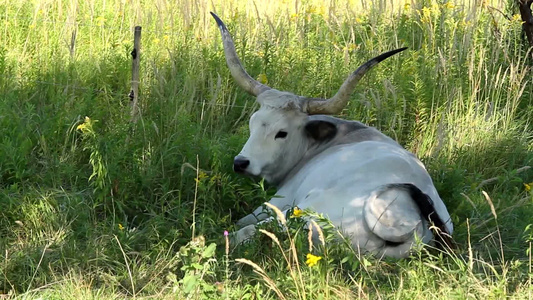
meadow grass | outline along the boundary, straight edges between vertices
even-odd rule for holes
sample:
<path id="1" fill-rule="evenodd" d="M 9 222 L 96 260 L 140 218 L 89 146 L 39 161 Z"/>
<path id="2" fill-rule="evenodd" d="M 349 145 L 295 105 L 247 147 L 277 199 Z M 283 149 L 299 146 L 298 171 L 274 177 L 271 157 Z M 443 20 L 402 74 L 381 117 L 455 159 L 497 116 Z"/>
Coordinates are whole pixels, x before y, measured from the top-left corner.
<path id="1" fill-rule="evenodd" d="M 65 0 L 3 1 L 0 7 L 0 298 L 36 299 L 113 299 L 136 298 L 176 299 L 328 299 L 383 298 L 410 299 L 447 298 L 507 298 L 532 299 L 532 283 L 533 193 L 524 185 L 533 181 L 533 112 L 532 57 L 521 34 L 521 25 L 509 3 L 493 1 L 370 0 L 306 1 L 218 1 Z M 454 220 L 458 250 L 443 253 L 426 248 L 407 260 L 376 260 L 333 240 L 339 237 L 325 219 L 320 225 L 328 244 L 310 252 L 323 257 L 314 268 L 305 264 L 309 246 L 306 230 L 299 218 L 288 218 L 284 226 L 265 227 L 253 242 L 228 252 L 223 232 L 275 193 L 272 188 L 232 173 L 232 159 L 247 139 L 247 119 L 258 105 L 235 85 L 225 64 L 219 32 L 208 11 L 215 11 L 227 24 L 234 37 L 237 50 L 250 75 L 267 80 L 270 86 L 308 96 L 329 97 L 359 64 L 387 50 L 408 45 L 409 50 L 387 60 L 364 77 L 340 117 L 364 121 L 391 136 L 424 160 Z M 129 92 L 131 76 L 132 27 L 143 25 L 140 87 L 141 115 L 137 124 L 130 124 Z"/>

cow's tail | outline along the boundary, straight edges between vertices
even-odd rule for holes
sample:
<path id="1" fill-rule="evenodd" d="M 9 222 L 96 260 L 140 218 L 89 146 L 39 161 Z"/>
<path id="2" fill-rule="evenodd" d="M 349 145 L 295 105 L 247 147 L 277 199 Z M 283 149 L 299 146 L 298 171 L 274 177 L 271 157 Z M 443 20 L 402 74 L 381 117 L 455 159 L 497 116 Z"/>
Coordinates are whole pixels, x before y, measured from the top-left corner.
<path id="1" fill-rule="evenodd" d="M 422 215 L 428 222 L 430 224 L 430 228 L 435 238 L 436 246 L 443 250 L 449 249 L 453 250 L 457 248 L 457 245 L 448 231 L 444 222 L 438 214 L 434 207 L 432 199 L 413 184 L 408 183 L 406 184 L 398 184 L 407 190 L 416 204 Z"/>

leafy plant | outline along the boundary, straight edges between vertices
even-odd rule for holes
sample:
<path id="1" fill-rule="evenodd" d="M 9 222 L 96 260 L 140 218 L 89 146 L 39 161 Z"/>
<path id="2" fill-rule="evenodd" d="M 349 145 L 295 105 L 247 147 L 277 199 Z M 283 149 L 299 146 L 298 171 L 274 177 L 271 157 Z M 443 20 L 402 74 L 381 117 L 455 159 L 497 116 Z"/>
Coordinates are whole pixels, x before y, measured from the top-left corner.
<path id="1" fill-rule="evenodd" d="M 180 248 L 178 254 L 178 260 L 180 267 L 178 273 L 168 273 L 167 278 L 173 285 L 173 292 L 179 295 L 183 294 L 188 297 L 195 297 L 195 299 L 210 299 L 217 291 L 216 285 L 212 281 L 215 276 L 214 268 L 216 267 L 217 261 L 215 257 L 216 243 L 210 243 L 207 247 L 203 236 L 196 237 L 186 245 Z"/>

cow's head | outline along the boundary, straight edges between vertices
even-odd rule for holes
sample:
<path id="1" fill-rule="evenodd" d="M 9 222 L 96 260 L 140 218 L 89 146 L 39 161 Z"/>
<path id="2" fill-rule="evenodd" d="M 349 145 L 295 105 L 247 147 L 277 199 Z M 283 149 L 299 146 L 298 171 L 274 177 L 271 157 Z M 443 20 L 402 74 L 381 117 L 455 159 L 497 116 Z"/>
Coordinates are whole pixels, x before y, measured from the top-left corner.
<path id="1" fill-rule="evenodd" d="M 340 112 L 346 105 L 353 90 L 358 82 L 366 72 L 381 61 L 407 48 L 402 48 L 382 54 L 370 60 L 361 66 L 347 78 L 335 95 L 331 99 L 309 98 L 273 89 L 253 79 L 244 69 L 236 53 L 234 43 L 225 25 L 216 14 L 211 13 L 215 19 L 221 32 L 227 64 L 237 84 L 250 94 L 256 96 L 261 108 L 253 114 L 249 121 L 250 136 L 240 153 L 234 158 L 234 171 L 255 176 L 260 176 L 273 183 L 278 183 L 304 156 L 306 151 L 315 143 L 320 143 L 328 140 L 335 136 L 337 129 L 335 124 L 322 120 L 311 120 L 308 115 L 319 114 L 335 114 Z"/>

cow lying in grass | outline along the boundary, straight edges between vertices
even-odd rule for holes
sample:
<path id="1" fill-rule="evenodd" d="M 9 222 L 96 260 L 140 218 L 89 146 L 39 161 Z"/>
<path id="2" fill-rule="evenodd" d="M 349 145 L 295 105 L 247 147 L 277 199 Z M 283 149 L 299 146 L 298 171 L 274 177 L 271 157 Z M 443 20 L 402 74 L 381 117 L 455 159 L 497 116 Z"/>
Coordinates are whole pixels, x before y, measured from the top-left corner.
<path id="1" fill-rule="evenodd" d="M 296 206 L 302 209 L 310 209 L 324 215 L 350 239 L 355 248 L 381 256 L 406 257 L 418 239 L 425 243 L 431 243 L 435 238 L 448 239 L 454 230 L 447 208 L 440 198 L 424 165 L 413 155 L 393 140 L 376 129 L 356 121 L 349 121 L 327 116 L 338 113 L 344 108 L 357 83 L 367 71 L 383 60 L 406 49 L 402 48 L 384 53 L 366 62 L 348 77 L 335 95 L 329 99 L 307 98 L 271 88 L 253 79 L 244 69 L 236 53 L 233 41 L 224 23 L 212 12 L 221 32 L 227 64 L 237 84 L 247 92 L 257 97 L 260 109 L 253 114 L 249 122 L 250 136 L 242 150 L 234 159 L 234 170 L 239 173 L 262 177 L 278 187 L 277 196 L 268 202 L 284 211 Z M 237 223 L 241 228 L 235 235 L 237 242 L 242 242 L 255 234 L 255 225 L 268 217 L 260 207 Z"/>

